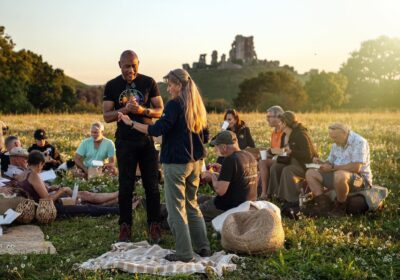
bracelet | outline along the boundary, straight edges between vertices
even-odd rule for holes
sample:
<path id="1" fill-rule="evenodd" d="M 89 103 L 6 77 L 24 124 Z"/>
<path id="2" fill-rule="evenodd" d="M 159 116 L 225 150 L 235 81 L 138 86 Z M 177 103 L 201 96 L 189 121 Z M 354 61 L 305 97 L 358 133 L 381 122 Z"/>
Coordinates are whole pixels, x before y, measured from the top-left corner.
<path id="1" fill-rule="evenodd" d="M 134 126 L 135 122 L 133 121 L 132 120 L 131 129 L 134 129 Z"/>

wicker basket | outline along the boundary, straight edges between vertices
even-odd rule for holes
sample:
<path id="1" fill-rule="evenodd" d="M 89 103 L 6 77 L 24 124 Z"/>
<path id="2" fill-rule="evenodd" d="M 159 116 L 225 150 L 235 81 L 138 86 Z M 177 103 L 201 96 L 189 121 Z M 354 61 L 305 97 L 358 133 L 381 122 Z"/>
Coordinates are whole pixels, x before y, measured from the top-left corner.
<path id="1" fill-rule="evenodd" d="M 21 215 L 16 219 L 21 223 L 27 224 L 29 223 L 34 219 L 35 215 L 35 203 L 34 201 L 29 199 L 26 199 L 24 200 L 18 204 L 15 211 L 21 213 Z"/>
<path id="2" fill-rule="evenodd" d="M 234 213 L 229 215 L 224 222 L 221 233 L 221 245 L 225 250 L 249 254 L 258 254 L 275 251 L 282 248 L 284 243 L 284 233 L 280 217 L 271 209 L 263 209 L 259 210 L 252 210 L 245 212 Z"/>
<path id="3" fill-rule="evenodd" d="M 57 213 L 53 200 L 49 199 L 40 199 L 38 208 L 37 209 L 36 214 L 36 218 L 38 222 L 44 224 L 48 224 L 52 222 L 56 219 Z"/>

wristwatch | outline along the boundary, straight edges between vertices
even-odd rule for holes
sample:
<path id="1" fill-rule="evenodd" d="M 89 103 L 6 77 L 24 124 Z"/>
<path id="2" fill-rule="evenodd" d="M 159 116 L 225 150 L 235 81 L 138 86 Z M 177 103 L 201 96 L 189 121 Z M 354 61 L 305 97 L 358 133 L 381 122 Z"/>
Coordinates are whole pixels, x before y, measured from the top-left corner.
<path id="1" fill-rule="evenodd" d="M 149 110 L 148 108 L 144 110 L 144 114 L 145 116 L 149 116 L 150 114 L 150 108 Z"/>

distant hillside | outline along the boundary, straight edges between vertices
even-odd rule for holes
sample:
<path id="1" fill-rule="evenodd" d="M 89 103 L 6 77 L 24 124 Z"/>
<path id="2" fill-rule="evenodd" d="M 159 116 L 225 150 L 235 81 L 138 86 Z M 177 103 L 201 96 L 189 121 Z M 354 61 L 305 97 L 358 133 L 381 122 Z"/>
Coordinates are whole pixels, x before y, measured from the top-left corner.
<path id="1" fill-rule="evenodd" d="M 77 90 L 78 89 L 87 89 L 91 87 L 91 86 L 77 80 L 71 77 L 65 75 L 64 82 L 71 87 Z"/>
<path id="2" fill-rule="evenodd" d="M 212 100 L 223 99 L 230 102 L 236 97 L 239 91 L 239 84 L 246 79 L 255 77 L 261 72 L 282 70 L 286 67 L 271 67 L 260 64 L 258 65 L 247 65 L 240 69 L 192 69 L 188 71 L 200 89 L 203 97 L 207 100 L 211 101 Z M 164 83 L 158 83 L 162 96 L 167 97 L 166 87 Z M 303 84 L 308 80 L 308 75 L 296 75 Z"/>

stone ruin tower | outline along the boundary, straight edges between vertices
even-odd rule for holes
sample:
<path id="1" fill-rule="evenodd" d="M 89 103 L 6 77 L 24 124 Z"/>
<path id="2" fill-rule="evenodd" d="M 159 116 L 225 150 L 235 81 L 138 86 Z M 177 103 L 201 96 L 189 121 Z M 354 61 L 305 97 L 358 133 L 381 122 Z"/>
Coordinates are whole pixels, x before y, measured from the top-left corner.
<path id="1" fill-rule="evenodd" d="M 257 60 L 257 56 L 255 51 L 254 46 L 253 36 L 245 37 L 241 35 L 237 35 L 234 41 L 231 46 L 232 47 L 229 54 L 229 60 L 234 63 L 241 60 L 244 63 L 253 62 L 251 61 Z"/>

